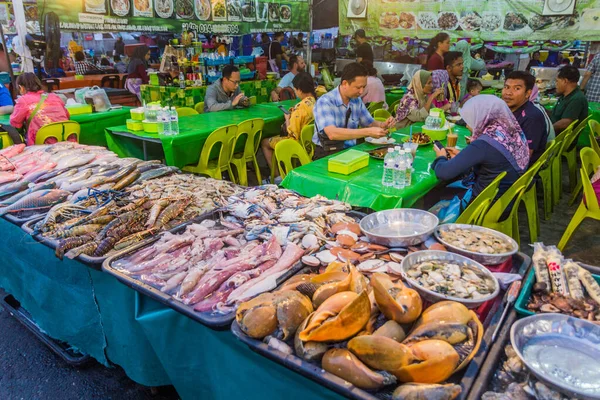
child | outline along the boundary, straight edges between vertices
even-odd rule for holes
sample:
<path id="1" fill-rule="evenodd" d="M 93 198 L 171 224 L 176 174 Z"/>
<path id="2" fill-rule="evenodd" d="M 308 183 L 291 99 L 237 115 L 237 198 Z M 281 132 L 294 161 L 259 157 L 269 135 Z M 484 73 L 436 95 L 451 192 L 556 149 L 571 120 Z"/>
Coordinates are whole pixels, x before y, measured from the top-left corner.
<path id="1" fill-rule="evenodd" d="M 467 93 L 463 98 L 460 103 L 461 107 L 463 106 L 466 101 L 475 96 L 479 95 L 482 90 L 483 90 L 483 86 L 479 80 L 473 79 L 468 79 L 467 84 L 467 88 L 466 86 Z"/>
<path id="2" fill-rule="evenodd" d="M 120 56 L 119 55 L 115 55 L 114 58 L 114 67 L 118 72 L 119 73 L 125 73 L 127 72 L 127 68 L 126 64 L 122 61 Z"/>

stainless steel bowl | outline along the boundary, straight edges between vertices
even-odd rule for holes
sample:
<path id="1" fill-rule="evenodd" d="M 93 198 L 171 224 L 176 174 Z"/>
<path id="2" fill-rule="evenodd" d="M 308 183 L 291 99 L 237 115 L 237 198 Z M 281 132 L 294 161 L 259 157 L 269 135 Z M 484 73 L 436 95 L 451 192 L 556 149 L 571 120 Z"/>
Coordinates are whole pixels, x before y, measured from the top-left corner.
<path id="1" fill-rule="evenodd" d="M 429 212 L 417 209 L 393 209 L 377 212 L 369 215 L 362 219 L 360 223 L 360 227 L 363 232 L 369 239 L 373 243 L 389 247 L 401 247 L 417 245 L 423 242 L 426 238 L 430 236 L 439 222 L 438 218 L 433 214 Z"/>
<path id="2" fill-rule="evenodd" d="M 549 313 L 531 316 L 516 321 L 511 328 L 511 343 L 517 354 L 532 373 L 545 384 L 571 398 L 584 399 L 600 399 L 600 342 L 600 326 L 584 320 L 560 314 Z"/>
<path id="3" fill-rule="evenodd" d="M 459 224 L 443 224 L 445 225 L 440 225 L 434 230 L 434 234 L 437 240 L 439 241 L 447 248 L 451 251 L 465 256 L 486 265 L 493 265 L 500 264 L 508 259 L 518 252 L 519 247 L 516 241 L 510 237 L 500 232 L 487 228 L 475 225 Z M 469 251 L 453 245 L 445 241 L 441 236 L 440 231 L 451 231 L 458 228 L 463 229 L 467 229 L 476 232 L 482 232 L 499 237 L 500 238 L 511 244 L 512 250 L 506 253 L 490 254 Z"/>
<path id="4" fill-rule="evenodd" d="M 433 250 L 426 250 L 409 254 L 404 258 L 401 264 L 401 273 L 404 279 L 409 283 L 411 287 L 418 291 L 421 297 L 433 303 L 444 300 L 449 300 L 458 302 L 463 304 L 468 308 L 475 308 L 487 301 L 493 299 L 499 294 L 500 288 L 498 281 L 490 271 L 482 265 L 471 259 L 458 254 L 445 251 Z M 478 270 L 485 276 L 490 278 L 494 283 L 494 289 L 492 293 L 480 299 L 465 299 L 447 295 L 430 290 L 423 287 L 414 279 L 408 275 L 408 271 L 417 264 L 427 261 L 434 261 L 432 260 L 441 261 L 454 262 L 460 266 L 467 265 Z"/>

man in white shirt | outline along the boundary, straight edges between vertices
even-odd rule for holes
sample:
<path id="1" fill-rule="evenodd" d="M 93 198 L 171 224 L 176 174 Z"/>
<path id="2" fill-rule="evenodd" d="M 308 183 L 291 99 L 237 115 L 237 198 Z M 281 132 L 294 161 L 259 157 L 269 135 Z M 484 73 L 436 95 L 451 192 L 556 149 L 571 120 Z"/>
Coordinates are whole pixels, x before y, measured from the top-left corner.
<path id="1" fill-rule="evenodd" d="M 292 81 L 296 75 L 300 72 L 304 72 L 306 68 L 306 64 L 304 60 L 301 56 L 293 55 L 289 57 L 289 71 L 280 81 L 278 85 L 271 93 L 271 99 L 275 102 L 280 100 L 279 95 L 282 89 L 287 88 L 293 89 Z"/>

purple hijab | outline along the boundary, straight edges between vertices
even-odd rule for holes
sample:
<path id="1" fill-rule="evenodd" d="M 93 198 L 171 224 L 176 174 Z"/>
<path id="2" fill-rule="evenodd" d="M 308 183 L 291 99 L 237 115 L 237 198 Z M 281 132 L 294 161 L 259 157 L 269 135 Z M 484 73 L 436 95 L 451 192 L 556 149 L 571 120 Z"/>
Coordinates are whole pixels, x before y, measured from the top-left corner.
<path id="1" fill-rule="evenodd" d="M 482 139 L 491 145 L 503 154 L 516 170 L 522 172 L 528 167 L 529 161 L 529 150 L 525 136 L 522 130 L 514 116 L 504 101 L 493 95 L 479 95 L 470 99 L 465 103 L 460 112 L 462 118 L 473 131 L 472 140 Z"/>

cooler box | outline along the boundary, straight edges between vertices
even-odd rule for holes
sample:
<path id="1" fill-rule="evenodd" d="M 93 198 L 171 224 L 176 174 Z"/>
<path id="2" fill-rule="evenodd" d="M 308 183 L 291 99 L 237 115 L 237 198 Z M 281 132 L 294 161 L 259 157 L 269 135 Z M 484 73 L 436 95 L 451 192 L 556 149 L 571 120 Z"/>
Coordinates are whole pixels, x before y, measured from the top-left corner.
<path id="1" fill-rule="evenodd" d="M 328 171 L 330 172 L 348 175 L 369 165 L 369 154 L 358 150 L 351 149 L 343 153 L 335 156 L 328 160 Z"/>

